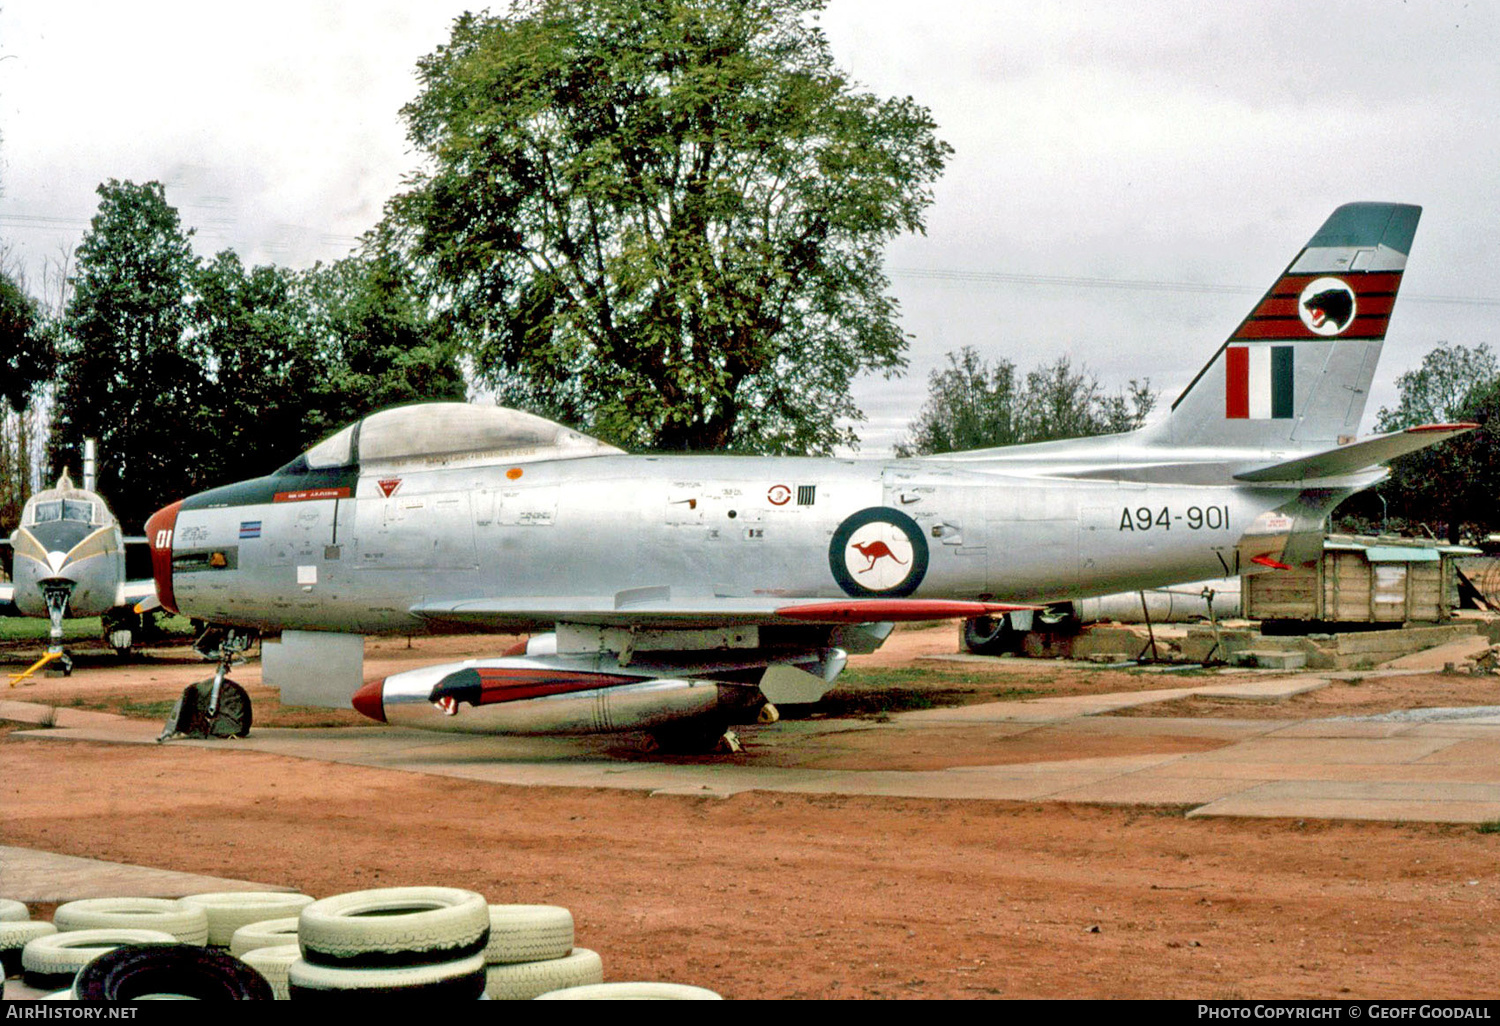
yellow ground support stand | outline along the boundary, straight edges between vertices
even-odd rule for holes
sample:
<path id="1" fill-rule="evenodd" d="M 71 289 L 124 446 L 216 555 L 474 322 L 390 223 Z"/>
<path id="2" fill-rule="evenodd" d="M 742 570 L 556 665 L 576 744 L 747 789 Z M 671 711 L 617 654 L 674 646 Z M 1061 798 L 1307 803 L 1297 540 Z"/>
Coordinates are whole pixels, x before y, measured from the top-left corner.
<path id="1" fill-rule="evenodd" d="M 62 659 L 65 654 L 61 651 L 49 651 L 42 658 L 22 672 L 9 674 L 10 682 L 10 687 L 14 688 L 51 662 Z"/>

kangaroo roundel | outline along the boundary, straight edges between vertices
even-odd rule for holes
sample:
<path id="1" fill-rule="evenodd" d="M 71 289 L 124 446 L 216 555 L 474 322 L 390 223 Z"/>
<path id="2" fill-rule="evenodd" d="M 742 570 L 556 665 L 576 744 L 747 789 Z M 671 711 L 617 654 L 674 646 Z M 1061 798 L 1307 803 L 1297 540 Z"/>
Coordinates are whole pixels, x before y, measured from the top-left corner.
<path id="1" fill-rule="evenodd" d="M 894 509 L 873 507 L 855 514 L 844 521 L 834 533 L 829 550 L 830 567 L 835 579 L 846 593 L 853 596 L 884 596 L 899 597 L 912 594 L 920 584 L 927 570 L 929 555 L 926 541 L 918 525 L 908 516 Z"/>

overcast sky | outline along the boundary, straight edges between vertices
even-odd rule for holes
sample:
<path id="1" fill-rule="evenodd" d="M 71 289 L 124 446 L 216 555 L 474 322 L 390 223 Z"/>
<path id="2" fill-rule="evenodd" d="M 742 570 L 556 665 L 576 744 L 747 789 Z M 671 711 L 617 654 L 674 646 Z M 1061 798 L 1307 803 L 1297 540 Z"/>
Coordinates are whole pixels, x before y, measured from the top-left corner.
<path id="1" fill-rule="evenodd" d="M 1091 3 L 833 0 L 822 19 L 839 65 L 874 93 L 912 96 L 929 107 L 955 154 L 937 188 L 926 235 L 900 239 L 888 249 L 888 267 L 912 348 L 906 377 L 857 381 L 866 454 L 889 447 L 924 401 L 928 372 L 964 344 L 1025 370 L 1066 354 L 1113 388 L 1145 376 L 1169 403 L 1334 207 L 1350 200 L 1410 201 L 1426 208 L 1364 425 L 1395 398 L 1394 379 L 1438 342 L 1485 343 L 1500 311 L 1500 6 L 1476 2 Z M 415 92 L 414 62 L 444 41 L 461 2 L 262 2 L 255 4 L 6 0 L 0 8 L 0 241 L 37 291 L 46 268 L 78 244 L 104 179 L 162 180 L 204 255 L 232 247 L 248 262 L 304 267 L 345 255 L 414 165 L 397 111 Z"/>

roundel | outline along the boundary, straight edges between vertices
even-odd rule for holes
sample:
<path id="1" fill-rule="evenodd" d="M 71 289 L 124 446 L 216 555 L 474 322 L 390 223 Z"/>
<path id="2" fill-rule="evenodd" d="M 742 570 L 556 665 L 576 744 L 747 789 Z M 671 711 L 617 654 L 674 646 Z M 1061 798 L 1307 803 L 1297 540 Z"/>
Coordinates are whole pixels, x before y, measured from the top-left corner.
<path id="1" fill-rule="evenodd" d="M 1356 297 L 1351 287 L 1341 279 L 1330 277 L 1314 279 L 1306 286 L 1299 297 L 1298 311 L 1303 324 L 1312 332 L 1321 336 L 1335 336 L 1345 331 L 1354 320 L 1356 313 Z"/>
<path id="2" fill-rule="evenodd" d="M 928 567 L 929 551 L 920 527 L 908 516 L 898 510 L 872 506 L 845 519 L 833 534 L 829 551 L 830 568 L 836 581 L 847 594 L 858 597 L 883 596 L 900 597 L 912 594 L 922 582 Z"/>

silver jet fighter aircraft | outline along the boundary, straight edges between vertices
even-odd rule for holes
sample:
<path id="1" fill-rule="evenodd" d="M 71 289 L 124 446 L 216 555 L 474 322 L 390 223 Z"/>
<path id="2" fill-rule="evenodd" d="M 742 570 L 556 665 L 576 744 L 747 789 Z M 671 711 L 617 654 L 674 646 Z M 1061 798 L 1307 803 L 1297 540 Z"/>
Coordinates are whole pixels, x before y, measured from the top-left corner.
<path id="1" fill-rule="evenodd" d="M 332 436 L 269 476 L 198 494 L 157 512 L 147 524 L 161 603 L 211 623 L 282 634 L 264 649 L 264 675 L 292 704 L 352 705 L 375 720 L 454 731 L 539 734 L 627 730 L 720 732 L 728 722 L 775 718 L 773 703 L 814 702 L 831 686 L 849 654 L 875 650 L 896 621 L 987 615 L 1065 600 L 1269 569 L 1318 558 L 1325 517 L 1343 498 L 1385 476 L 1379 463 L 1450 437 L 1473 425 L 1436 426 L 1354 440 L 1420 211 L 1414 206 L 1367 203 L 1339 207 L 1160 421 L 1133 433 L 905 460 L 634 455 L 516 410 L 461 404 L 415 405 L 378 412 Z M 474 631 L 544 632 L 509 653 L 362 680 L 362 634 Z"/>
<path id="2" fill-rule="evenodd" d="M 92 490 L 76 487 L 65 472 L 55 487 L 37 492 L 23 507 L 20 523 L 9 541 L 12 552 L 12 582 L 0 585 L 0 607 L 14 606 L 13 615 L 49 618 L 50 624 L 48 653 L 24 672 L 12 675 L 12 686 L 51 663 L 57 662 L 66 674 L 71 672 L 72 661 L 62 646 L 64 618 L 104 616 L 108 641 L 123 655 L 134 642 L 128 620 L 133 604 L 154 598 L 154 586 L 151 580 L 128 581 L 126 575 L 126 539 L 104 500 Z"/>

